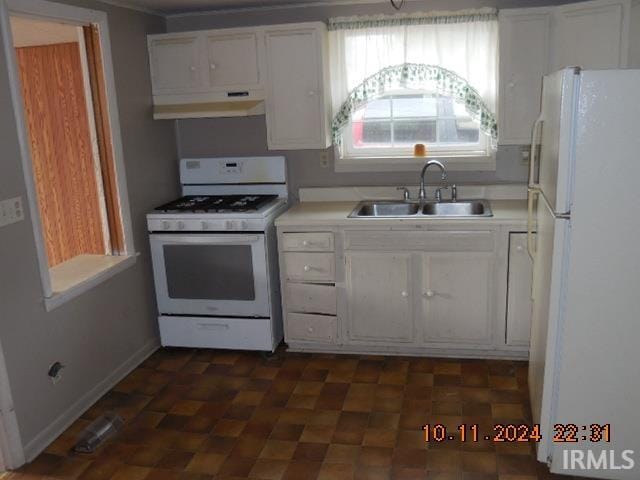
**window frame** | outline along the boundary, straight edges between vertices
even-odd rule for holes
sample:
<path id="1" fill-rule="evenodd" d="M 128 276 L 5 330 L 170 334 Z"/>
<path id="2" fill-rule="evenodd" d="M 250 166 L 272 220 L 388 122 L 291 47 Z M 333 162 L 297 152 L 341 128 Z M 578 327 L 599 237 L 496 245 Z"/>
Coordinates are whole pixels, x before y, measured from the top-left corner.
<path id="1" fill-rule="evenodd" d="M 412 170 L 421 168 L 423 162 L 416 162 L 412 146 L 400 147 L 388 147 L 358 148 L 353 146 L 352 125 L 352 119 L 342 131 L 342 144 L 336 153 L 335 170 L 339 172 L 364 171 L 383 171 Z M 492 146 L 490 137 L 479 129 L 479 141 L 478 145 L 456 148 L 452 145 L 440 144 L 427 144 L 427 158 L 435 158 L 447 160 L 447 168 L 451 170 L 495 170 L 495 150 Z M 424 95 L 445 96 L 435 92 L 425 90 L 405 89 L 386 92 L 381 98 L 388 98 L 392 99 L 404 95 Z M 439 121 L 450 117 L 436 116 L 424 119 Z M 391 114 L 388 120 L 393 126 L 393 101 L 390 105 Z"/>
<path id="2" fill-rule="evenodd" d="M 135 263 L 138 254 L 135 250 L 122 143 L 110 41 L 108 18 L 105 12 L 42 0 L 0 0 L 0 28 L 4 43 L 13 110 L 16 121 L 22 167 L 25 181 L 30 217 L 34 233 L 37 259 L 43 292 L 45 309 L 49 311 L 76 297 Z M 118 197 L 119 211 L 124 239 L 124 251 L 110 255 L 98 256 L 97 260 L 111 260 L 111 262 L 97 261 L 78 271 L 76 282 L 63 282 L 71 286 L 62 291 L 54 291 L 53 269 L 49 267 L 36 190 L 20 81 L 9 16 L 18 15 L 46 21 L 56 21 L 77 26 L 92 24 L 98 27 L 102 67 L 107 104 L 107 116 L 110 127 L 110 136 Z"/>

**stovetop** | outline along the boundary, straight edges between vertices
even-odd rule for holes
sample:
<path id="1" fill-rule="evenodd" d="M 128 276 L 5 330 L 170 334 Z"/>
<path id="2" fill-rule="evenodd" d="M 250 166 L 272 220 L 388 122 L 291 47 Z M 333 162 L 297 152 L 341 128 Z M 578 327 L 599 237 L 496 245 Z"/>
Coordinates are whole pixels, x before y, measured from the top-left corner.
<path id="1" fill-rule="evenodd" d="M 248 212 L 254 212 L 278 198 L 278 195 L 245 195 L 192 195 L 184 196 L 176 200 L 155 208 L 155 211 L 181 213 L 225 213 Z"/>

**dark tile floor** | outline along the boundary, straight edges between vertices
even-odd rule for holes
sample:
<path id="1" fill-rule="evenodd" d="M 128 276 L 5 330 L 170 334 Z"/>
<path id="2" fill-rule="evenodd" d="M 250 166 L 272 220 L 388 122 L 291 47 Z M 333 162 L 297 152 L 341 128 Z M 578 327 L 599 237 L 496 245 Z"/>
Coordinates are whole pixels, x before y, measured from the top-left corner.
<path id="1" fill-rule="evenodd" d="M 556 478 L 534 459 L 532 443 L 461 442 L 459 438 L 439 443 L 425 441 L 422 424 L 443 424 L 453 436 L 460 424 L 478 424 L 481 437 L 493 433 L 494 423 L 531 423 L 527 386 L 527 364 L 523 362 L 287 353 L 281 349 L 273 358 L 263 358 L 259 353 L 162 348 L 101 399 L 29 465 L 10 477 L 20 479 L 49 477 L 89 480 L 197 480 L 246 478 L 271 480 L 416 479 L 458 480 L 541 480 Z M 97 416 L 112 409 L 124 417 L 126 424 L 119 434 L 90 456 L 70 453 L 79 432 Z"/>

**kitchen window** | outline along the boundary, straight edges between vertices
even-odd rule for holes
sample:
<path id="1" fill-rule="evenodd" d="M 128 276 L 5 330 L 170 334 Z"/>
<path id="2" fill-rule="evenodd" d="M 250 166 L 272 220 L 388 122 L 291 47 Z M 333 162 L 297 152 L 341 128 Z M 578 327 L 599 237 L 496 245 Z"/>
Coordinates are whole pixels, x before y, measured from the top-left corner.
<path id="1" fill-rule="evenodd" d="M 422 164 L 411 158 L 414 143 L 427 144 L 428 156 L 446 159 L 449 169 L 494 169 L 497 126 L 495 115 L 497 84 L 497 17 L 494 9 L 468 11 L 390 16 L 334 18 L 329 21 L 333 119 L 332 126 L 333 139 L 337 150 L 336 171 L 381 171 L 418 169 Z"/>
<path id="2" fill-rule="evenodd" d="M 470 116 L 463 105 L 450 96 L 416 91 L 400 91 L 394 94 L 385 95 L 369 102 L 352 113 L 350 125 L 343 133 L 345 157 L 355 158 L 364 157 L 411 157 L 415 143 L 427 144 L 429 151 L 440 156 L 466 156 L 470 157 L 489 155 L 490 140 Z"/>

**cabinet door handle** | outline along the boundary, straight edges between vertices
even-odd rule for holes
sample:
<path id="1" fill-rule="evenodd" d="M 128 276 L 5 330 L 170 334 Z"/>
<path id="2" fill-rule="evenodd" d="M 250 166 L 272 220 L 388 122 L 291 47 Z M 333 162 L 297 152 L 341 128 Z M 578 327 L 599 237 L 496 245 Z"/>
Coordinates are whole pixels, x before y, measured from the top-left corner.
<path id="1" fill-rule="evenodd" d="M 190 71 L 196 71 L 196 67 L 194 66 L 190 66 Z"/>
<path id="2" fill-rule="evenodd" d="M 215 63 L 211 63 L 210 65 L 210 69 L 212 70 L 216 69 L 216 65 Z"/>
<path id="3" fill-rule="evenodd" d="M 228 324 L 222 324 L 198 323 L 198 328 L 202 330 L 227 330 L 230 328 Z"/>
<path id="4" fill-rule="evenodd" d="M 401 294 L 401 295 L 403 298 L 407 298 L 409 295 L 410 294 L 406 291 L 402 291 Z"/>
<path id="5" fill-rule="evenodd" d="M 518 252 L 520 252 L 524 251 L 524 247 L 522 245 L 518 245 L 516 248 L 517 253 Z"/>
<path id="6" fill-rule="evenodd" d="M 424 292 L 424 297 L 427 298 L 433 298 L 435 296 L 435 292 L 431 290 L 426 290 L 428 291 Z"/>
<path id="7" fill-rule="evenodd" d="M 312 267 L 308 265 L 305 265 L 303 268 L 304 271 L 307 272 L 311 271 L 312 269 Z"/>
<path id="8" fill-rule="evenodd" d="M 308 327 L 308 329 L 307 329 L 309 333 L 313 333 L 314 330 L 313 327 Z"/>
<path id="9" fill-rule="evenodd" d="M 316 95 L 316 91 L 312 90 L 311 89 L 308 93 L 309 96 L 312 97 Z"/>

